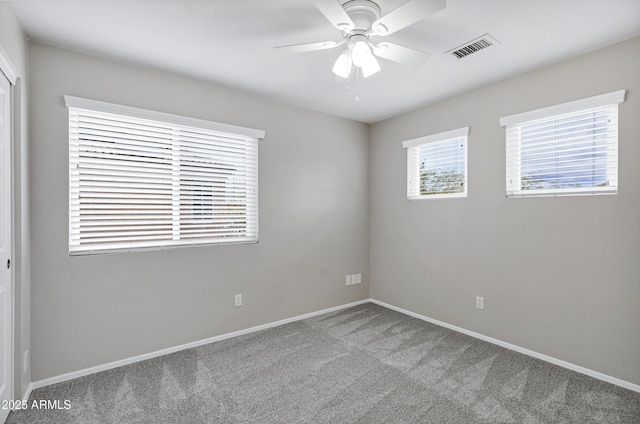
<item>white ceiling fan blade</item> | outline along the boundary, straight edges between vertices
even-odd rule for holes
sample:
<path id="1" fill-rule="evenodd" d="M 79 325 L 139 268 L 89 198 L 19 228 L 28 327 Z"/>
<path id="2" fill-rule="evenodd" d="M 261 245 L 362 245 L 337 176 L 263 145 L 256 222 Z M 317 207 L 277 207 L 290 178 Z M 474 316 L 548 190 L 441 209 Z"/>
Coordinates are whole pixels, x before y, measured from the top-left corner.
<path id="1" fill-rule="evenodd" d="M 345 42 L 344 40 L 339 42 L 331 41 L 316 42 L 299 44 L 283 46 L 275 47 L 274 49 L 279 52 L 286 53 L 290 53 L 294 54 L 320 50 L 331 49 L 341 45 Z"/>
<path id="2" fill-rule="evenodd" d="M 337 0 L 310 0 L 330 22 L 333 26 L 342 31 L 348 31 L 354 28 L 354 23 Z"/>
<path id="3" fill-rule="evenodd" d="M 416 67 L 422 64 L 430 57 L 429 53 L 417 50 L 407 47 L 387 42 L 382 42 L 374 47 L 373 51 L 376 56 L 399 63 L 411 66 Z"/>
<path id="4" fill-rule="evenodd" d="M 379 35 L 387 35 L 404 28 L 425 18 L 425 17 L 440 11 L 446 7 L 446 0 L 408 0 L 407 2 L 380 18 L 372 24 L 372 28 L 375 33 Z"/>

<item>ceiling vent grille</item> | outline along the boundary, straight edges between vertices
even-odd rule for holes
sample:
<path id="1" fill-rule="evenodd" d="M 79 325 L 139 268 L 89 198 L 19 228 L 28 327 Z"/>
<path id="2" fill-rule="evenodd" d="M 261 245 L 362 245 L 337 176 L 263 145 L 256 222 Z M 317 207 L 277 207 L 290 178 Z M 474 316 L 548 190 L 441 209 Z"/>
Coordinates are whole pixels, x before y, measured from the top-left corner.
<path id="1" fill-rule="evenodd" d="M 485 34 L 460 46 L 445 53 L 447 54 L 451 54 L 457 58 L 461 59 L 486 48 L 499 43 L 494 38 L 487 34 Z"/>

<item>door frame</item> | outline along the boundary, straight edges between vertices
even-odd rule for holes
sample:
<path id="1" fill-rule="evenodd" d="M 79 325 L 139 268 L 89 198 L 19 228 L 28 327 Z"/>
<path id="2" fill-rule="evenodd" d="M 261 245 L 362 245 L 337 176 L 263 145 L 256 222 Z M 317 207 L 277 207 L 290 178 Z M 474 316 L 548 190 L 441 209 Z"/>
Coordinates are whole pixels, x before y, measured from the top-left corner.
<path id="1" fill-rule="evenodd" d="M 16 333 L 15 324 L 16 299 L 15 292 L 15 187 L 14 183 L 15 179 L 14 171 L 15 129 L 15 92 L 14 90 L 18 77 L 16 70 L 2 46 L 0 44 L 0 74 L 8 80 L 10 85 L 9 102 L 9 114 L 10 136 L 9 145 L 10 165 L 9 197 L 10 206 L 9 210 L 10 216 L 10 238 L 11 248 L 10 255 L 14 266 L 10 268 L 9 282 L 11 293 L 10 301 L 9 326 L 10 329 L 9 340 L 10 345 L 8 363 L 9 361 L 8 390 L 11 399 L 15 399 L 15 337 Z"/>

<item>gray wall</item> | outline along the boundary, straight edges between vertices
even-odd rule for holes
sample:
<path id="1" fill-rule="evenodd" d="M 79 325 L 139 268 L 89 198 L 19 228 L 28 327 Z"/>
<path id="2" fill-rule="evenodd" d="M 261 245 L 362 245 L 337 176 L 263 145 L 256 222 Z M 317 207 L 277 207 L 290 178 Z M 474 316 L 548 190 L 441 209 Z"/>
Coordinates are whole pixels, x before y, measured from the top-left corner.
<path id="1" fill-rule="evenodd" d="M 330 307 L 368 298 L 369 241 L 368 237 L 369 177 L 368 149 L 369 129 L 367 125 L 261 99 L 238 91 L 147 69 L 137 68 L 38 44 L 30 43 L 31 95 L 30 99 L 32 235 L 32 357 L 34 381 Z M 189 248 L 162 251 L 77 257 L 68 257 L 68 116 L 62 97 L 66 94 L 266 130 L 266 137 L 259 148 L 260 244 Z M 345 287 L 345 274 L 363 272 L 363 285 Z M 244 306 L 234 309 L 233 302 L 235 293 L 243 293 Z"/>
<path id="2" fill-rule="evenodd" d="M 28 42 L 22 31 L 10 2 L 0 2 L 0 45 L 8 57 L 18 75 L 18 79 L 13 89 L 14 115 L 13 124 L 14 139 L 13 150 L 14 208 L 13 212 L 14 226 L 14 259 L 13 257 L 15 307 L 14 316 L 14 396 L 21 399 L 26 392 L 30 383 L 30 368 L 25 372 L 23 368 L 24 353 L 30 349 L 30 308 L 29 291 L 30 269 L 29 200 L 29 166 L 28 157 L 29 145 L 28 141 L 27 98 L 26 81 L 28 77 Z"/>
<path id="3" fill-rule="evenodd" d="M 371 216 L 371 295 L 375 299 L 640 385 L 640 173 L 640 95 L 640 38 L 635 39 L 482 88 L 373 125 L 371 132 Z M 505 133 L 497 120 L 508 115 L 620 89 L 628 89 L 627 101 L 619 107 L 619 195 L 505 199 Z M 406 201 L 406 154 L 401 141 L 464 126 L 470 126 L 468 199 Z M 475 295 L 485 296 L 485 310 L 474 309 Z"/>

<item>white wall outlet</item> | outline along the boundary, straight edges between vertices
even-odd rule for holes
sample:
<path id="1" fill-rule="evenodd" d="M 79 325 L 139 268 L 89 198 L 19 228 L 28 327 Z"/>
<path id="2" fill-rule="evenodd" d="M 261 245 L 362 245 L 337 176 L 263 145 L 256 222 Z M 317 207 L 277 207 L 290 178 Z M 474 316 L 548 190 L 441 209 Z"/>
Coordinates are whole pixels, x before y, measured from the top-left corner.
<path id="1" fill-rule="evenodd" d="M 355 274 L 347 275 L 345 281 L 345 285 L 352 285 L 359 284 L 362 282 L 362 278 L 361 273 L 357 273 L 359 274 Z"/>
<path id="2" fill-rule="evenodd" d="M 484 309 L 484 298 L 480 296 L 476 296 L 476 308 L 480 309 Z"/>
<path id="3" fill-rule="evenodd" d="M 30 364 L 29 357 L 29 350 L 28 350 L 24 352 L 23 363 L 23 373 L 27 373 L 29 369 L 29 362 Z"/>
<path id="4" fill-rule="evenodd" d="M 237 307 L 243 306 L 242 305 L 242 294 L 236 294 L 235 297 L 235 302 L 234 306 Z"/>

